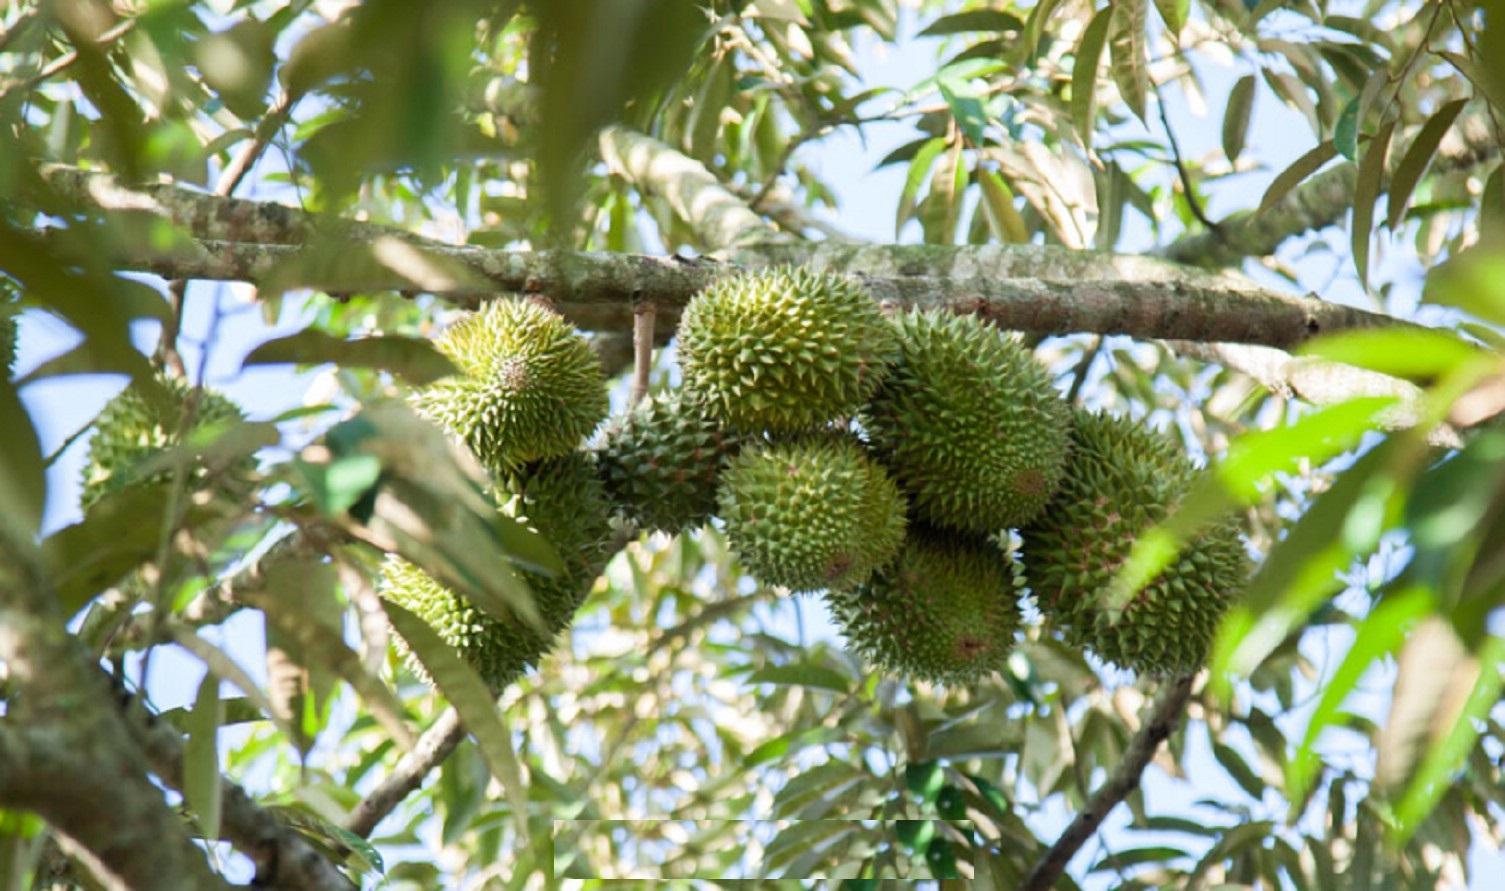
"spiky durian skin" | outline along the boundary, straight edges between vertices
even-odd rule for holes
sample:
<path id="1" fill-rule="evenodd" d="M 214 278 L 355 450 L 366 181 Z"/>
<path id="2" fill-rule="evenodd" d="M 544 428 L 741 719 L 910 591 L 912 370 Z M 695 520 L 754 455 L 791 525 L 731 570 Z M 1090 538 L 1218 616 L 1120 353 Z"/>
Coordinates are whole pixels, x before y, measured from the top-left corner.
<path id="1" fill-rule="evenodd" d="M 1060 490 L 1037 521 L 1021 531 L 1026 580 L 1043 615 L 1071 642 L 1120 667 L 1154 675 L 1194 671 L 1202 665 L 1221 616 L 1248 579 L 1249 564 L 1235 517 L 1229 517 L 1199 532 L 1178 558 L 1121 609 L 1115 609 L 1110 586 L 1137 538 L 1164 519 L 1187 490 L 1196 471 L 1177 443 L 1137 422 L 1078 410 L 1074 419 L 1074 452 Z"/>
<path id="2" fill-rule="evenodd" d="M 736 452 L 745 437 L 724 429 L 681 390 L 642 401 L 609 431 L 600 453 L 600 464 L 607 491 L 620 515 L 642 529 L 675 533 L 704 524 L 715 510 L 717 480 L 728 458 Z"/>
<path id="3" fill-rule="evenodd" d="M 512 469 L 534 461 L 566 455 L 576 448 L 608 413 L 606 379 L 596 354 L 563 317 L 533 301 L 506 299 L 493 301 L 455 323 L 436 342 L 437 347 L 460 371 L 414 394 L 413 401 L 420 412 L 461 438 L 487 466 Z"/>
<path id="4" fill-rule="evenodd" d="M 891 559 L 904 539 L 906 504 L 901 492 L 882 468 L 867 456 L 861 444 L 844 436 L 807 436 L 796 441 L 744 447 L 723 472 L 718 497 L 718 514 L 725 522 L 728 543 L 750 573 L 766 583 L 801 591 L 848 587 L 862 582 L 877 567 Z"/>
<path id="5" fill-rule="evenodd" d="M 935 530 L 914 523 L 897 557 L 877 571 L 863 584 L 847 591 L 829 591 L 825 599 L 850 645 L 874 665 L 913 679 L 952 683 L 964 682 L 1002 667 L 1012 649 L 1020 622 L 1017 585 L 1002 550 L 988 539 Z"/>
<path id="6" fill-rule="evenodd" d="M 716 419 L 735 430 L 785 433 L 817 430 L 834 418 L 854 415 L 881 382 L 896 350 L 895 334 L 870 296 L 855 283 L 842 277 L 795 268 L 779 268 L 731 274 L 706 287 L 689 302 L 680 321 L 678 355 L 686 386 Z"/>
<path id="7" fill-rule="evenodd" d="M 1026 523 L 1039 513 L 1059 484 L 1069 448 L 1069 411 L 1052 384 L 1048 371 L 1012 337 L 972 316 L 928 310 L 901 313 L 891 320 L 899 335 L 900 357 L 863 417 L 876 451 L 912 499 L 918 515 L 937 526 L 987 535 Z"/>
<path id="8" fill-rule="evenodd" d="M 463 657 L 492 689 L 500 690 L 534 665 L 549 649 L 560 632 L 567 627 L 605 565 L 610 532 L 609 507 L 591 456 L 577 452 L 544 461 L 522 471 L 499 475 L 496 494 L 504 513 L 526 523 L 550 542 L 564 564 L 565 572 L 552 576 L 522 569 L 545 627 L 540 629 L 512 617 L 504 621 L 487 613 L 395 554 L 383 563 L 378 589 L 383 596 L 418 615 Z M 422 678 L 428 675 L 399 639 L 398 644 L 412 669 Z"/>
<path id="9" fill-rule="evenodd" d="M 138 467 L 176 444 L 194 387 L 180 378 L 158 376 L 157 381 L 165 391 L 166 399 L 150 400 L 137 385 L 129 385 L 106 405 L 96 420 L 82 474 L 81 505 L 86 510 L 101 497 L 139 479 Z M 244 418 L 241 409 L 225 396 L 212 390 L 199 390 L 190 431 Z M 230 476 L 249 474 L 255 462 L 247 458 Z"/>

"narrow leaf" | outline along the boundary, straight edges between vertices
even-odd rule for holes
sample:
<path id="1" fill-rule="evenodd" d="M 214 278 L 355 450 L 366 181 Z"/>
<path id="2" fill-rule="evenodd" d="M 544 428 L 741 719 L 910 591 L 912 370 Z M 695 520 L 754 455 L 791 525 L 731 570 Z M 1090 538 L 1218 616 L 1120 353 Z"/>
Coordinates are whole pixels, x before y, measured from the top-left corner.
<path id="1" fill-rule="evenodd" d="M 1421 129 L 1411 143 L 1391 179 L 1388 191 L 1387 226 L 1394 231 L 1399 225 L 1415 188 L 1426 169 L 1442 139 L 1466 103 L 1466 99 L 1459 99 L 1445 105 L 1436 112 Z"/>
<path id="2" fill-rule="evenodd" d="M 218 731 L 223 721 L 224 708 L 219 696 L 219 678 L 212 672 L 207 672 L 197 691 L 193 709 L 189 716 L 188 736 L 185 743 L 183 768 L 184 794 L 189 809 L 194 813 L 203 836 L 208 839 L 219 839 L 222 808 L 222 788 L 217 741 Z"/>
<path id="3" fill-rule="evenodd" d="M 344 368 L 368 368 L 388 371 L 401 377 L 411 384 L 420 385 L 455 373 L 456 367 L 429 342 L 421 339 L 387 335 L 346 340 L 310 327 L 295 334 L 261 343 L 248 354 L 242 364 L 246 367 L 271 364 L 315 365 L 332 362 Z"/>
<path id="4" fill-rule="evenodd" d="M 913 216 L 917 203 L 919 190 L 937 159 L 947 146 L 946 139 L 937 136 L 927 142 L 919 148 L 910 164 L 900 198 L 895 223 L 895 236 Z"/>
<path id="5" fill-rule="evenodd" d="M 1190 7 L 1190 0 L 1155 0 L 1155 4 L 1170 33 L 1174 37 L 1179 36 L 1187 21 Z"/>
<path id="6" fill-rule="evenodd" d="M 1227 109 L 1224 116 L 1222 130 L 1222 145 L 1229 162 L 1236 162 L 1244 147 L 1252 114 L 1256 83 L 1254 75 L 1244 75 L 1235 85 L 1230 93 Z"/>
<path id="7" fill-rule="evenodd" d="M 527 792 L 510 735 L 501 720 L 491 691 L 471 667 L 418 616 L 385 599 L 382 605 L 394 628 L 403 638 L 444 695 L 455 708 L 465 726 L 475 738 L 479 749 L 491 772 L 502 785 L 511 806 L 519 835 L 526 845 L 529 839 Z"/>
<path id="8" fill-rule="evenodd" d="M 1083 145 L 1090 146 L 1094 126 L 1097 73 L 1111 18 L 1112 6 L 1098 11 L 1084 31 L 1076 49 L 1072 73 L 1072 90 L 1071 103 L 1072 117 Z"/>
<path id="9" fill-rule="evenodd" d="M 992 32 L 1019 31 L 1023 29 L 1025 23 L 1015 15 L 998 10 L 978 9 L 941 17 L 919 33 L 920 37 L 939 36 L 970 32 Z"/>
<path id="10" fill-rule="evenodd" d="M 747 678 L 748 683 L 755 684 L 763 683 L 779 685 L 794 685 L 828 690 L 840 693 L 849 692 L 852 686 L 850 678 L 834 670 L 815 665 L 796 664 L 768 666 L 755 672 Z"/>
<path id="11" fill-rule="evenodd" d="M 1302 345 L 1298 352 L 1419 382 L 1425 382 L 1447 375 L 1464 364 L 1486 356 L 1483 351 L 1464 340 L 1444 330 L 1414 327 L 1395 327 L 1345 331 L 1319 338 Z"/>
<path id="12" fill-rule="evenodd" d="M 1148 63 L 1145 32 L 1148 0 L 1115 0 L 1111 6 L 1109 40 L 1112 53 L 1112 71 L 1114 79 L 1127 105 L 1141 121 L 1145 120 L 1149 87 Z"/>
<path id="13" fill-rule="evenodd" d="M 1372 224 L 1375 207 L 1382 184 L 1389 142 L 1396 125 L 1396 121 L 1390 121 L 1381 127 L 1372 139 L 1360 163 L 1356 185 L 1351 229 L 1352 247 L 1356 269 L 1361 285 L 1367 290 L 1367 282 Z"/>
<path id="14" fill-rule="evenodd" d="M 1012 193 L 1002 176 L 997 171 L 981 170 L 978 175 L 982 190 L 988 222 L 999 239 L 1007 243 L 1023 244 L 1029 242 L 1029 233 L 1022 217 L 1014 206 Z"/>
<path id="15" fill-rule="evenodd" d="M 1256 213 L 1263 213 L 1284 198 L 1289 191 L 1336 156 L 1337 152 L 1331 140 L 1323 142 L 1297 159 L 1274 179 L 1264 194 Z"/>

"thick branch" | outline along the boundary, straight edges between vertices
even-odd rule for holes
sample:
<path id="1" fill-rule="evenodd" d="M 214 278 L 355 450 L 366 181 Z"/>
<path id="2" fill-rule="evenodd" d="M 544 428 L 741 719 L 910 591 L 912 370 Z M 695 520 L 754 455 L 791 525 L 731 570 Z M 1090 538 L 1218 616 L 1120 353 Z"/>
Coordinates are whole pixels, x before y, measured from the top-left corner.
<path id="1" fill-rule="evenodd" d="M 1033 869 L 1020 887 L 1020 891 L 1049 891 L 1082 845 L 1092 836 L 1109 813 L 1139 786 L 1143 772 L 1159 748 L 1179 723 L 1191 692 L 1194 676 L 1186 675 L 1174 680 L 1162 693 L 1147 721 L 1130 742 L 1116 770 L 1092 796 Z"/>
<path id="2" fill-rule="evenodd" d="M 354 891 L 355 887 L 323 854 L 275 814 L 259 806 L 242 787 L 226 778 L 222 782 L 222 837 L 252 860 L 257 869 L 256 885 L 300 891 Z M 168 787 L 181 792 L 184 787 L 184 742 L 178 731 L 169 724 L 158 720 L 135 696 L 121 690 L 120 700 L 130 735 L 145 754 L 153 770 Z"/>
<path id="3" fill-rule="evenodd" d="M 361 801 L 346 820 L 345 828 L 360 837 L 369 837 L 377 825 L 399 805 L 406 797 L 418 788 L 431 770 L 446 759 L 455 749 L 466 734 L 457 712 L 451 707 L 442 713 L 432 726 L 421 736 L 412 750 L 402 756 L 393 770 L 375 789 Z"/>
<path id="4" fill-rule="evenodd" d="M 1204 266 L 1234 266 L 1244 258 L 1272 255 L 1288 238 L 1338 223 L 1352 206 L 1358 165 L 1346 161 L 1312 176 L 1263 213 L 1239 212 L 1219 221 L 1216 230 L 1200 232 L 1180 238 L 1158 252 L 1161 257 L 1176 262 Z M 1440 147 L 1431 165 L 1434 173 L 1468 170 L 1500 156 L 1500 148 L 1482 114 L 1460 118 Z M 1391 173 L 1398 166 L 1405 153 L 1396 150 L 1390 158 Z"/>
<path id="5" fill-rule="evenodd" d="M 1188 269 L 1152 259 L 1027 245 L 995 245 L 972 247 L 818 245 L 763 245 L 738 251 L 736 260 L 747 267 L 791 263 L 861 278 L 878 301 L 898 307 L 936 307 L 981 315 L 1003 327 L 1038 334 L 1085 332 L 1152 338 L 1251 343 L 1286 348 L 1328 331 L 1401 323 L 1391 317 L 1260 288 L 1237 276 Z M 546 293 L 563 313 L 586 330 L 628 330 L 636 301 L 650 298 L 670 321 L 695 292 L 728 269 L 721 263 L 639 255 L 575 252 L 511 252 L 472 247 L 426 247 L 425 259 L 462 268 L 466 279 L 425 280 L 360 243 L 338 251 L 328 244 L 313 258 L 292 246 L 202 242 L 194 252 L 153 252 L 149 246 L 116 261 L 119 268 L 176 278 L 257 281 L 272 277 L 283 287 L 309 287 L 339 293 L 378 290 L 439 293 L 463 303 L 476 304 L 501 292 Z"/>

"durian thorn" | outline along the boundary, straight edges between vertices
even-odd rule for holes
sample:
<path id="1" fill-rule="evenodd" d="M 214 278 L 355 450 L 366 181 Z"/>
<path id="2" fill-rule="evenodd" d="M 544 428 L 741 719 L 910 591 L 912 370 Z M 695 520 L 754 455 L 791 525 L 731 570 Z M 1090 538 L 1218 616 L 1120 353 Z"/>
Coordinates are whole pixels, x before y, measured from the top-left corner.
<path id="1" fill-rule="evenodd" d="M 631 404 L 636 405 L 647 395 L 651 368 L 656 321 L 656 304 L 650 300 L 642 300 L 634 304 L 633 346 L 634 350 L 634 375 L 631 393 Z"/>

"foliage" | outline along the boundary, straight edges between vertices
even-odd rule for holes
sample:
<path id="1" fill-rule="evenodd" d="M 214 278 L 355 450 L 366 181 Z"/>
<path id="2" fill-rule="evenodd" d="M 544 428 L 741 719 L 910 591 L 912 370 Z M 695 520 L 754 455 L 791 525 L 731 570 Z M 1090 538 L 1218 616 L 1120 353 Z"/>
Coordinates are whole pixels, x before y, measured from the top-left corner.
<path id="1" fill-rule="evenodd" d="M 1137 541 L 1115 582 L 1131 595 L 1233 512 L 1259 568 L 1226 622 L 1167 749 L 1056 887 L 1432 888 L 1464 882 L 1472 849 L 1501 845 L 1505 557 L 1505 198 L 1499 115 L 1505 114 L 1505 9 L 1492 2 L 1172 0 L 557 0 L 169 3 L 39 2 L 0 11 L 0 312 L 18 295 L 21 365 L 0 384 L 1 749 L 25 733 L 33 664 L 52 648 L 140 693 L 181 751 L 179 769 L 151 768 L 183 800 L 188 834 L 223 835 L 240 854 L 209 845 L 225 874 L 243 880 L 258 854 L 234 835 L 248 805 L 215 771 L 248 788 L 252 802 L 364 887 L 536 887 L 563 878 L 774 879 L 976 879 L 981 887 L 1019 888 L 1095 790 L 1120 771 L 1162 686 L 1089 659 L 1030 615 L 1004 669 L 967 684 L 905 683 L 845 651 L 812 601 L 753 584 L 716 529 L 631 540 L 596 581 L 563 644 L 499 697 L 412 613 L 383 604 L 373 587 L 384 554 L 396 554 L 490 614 L 538 618 L 529 581 L 577 557 L 498 510 L 481 464 L 398 398 L 450 369 L 427 342 L 515 251 L 548 251 L 555 284 L 571 282 L 578 251 L 693 256 L 730 248 L 668 178 L 705 175 L 784 245 L 845 237 L 828 213 L 842 197 L 823 158 L 850 136 L 896 141 L 878 169 L 893 176 L 894 240 L 965 247 L 939 269 L 891 269 L 876 246 L 856 272 L 962 287 L 987 276 L 988 254 L 1029 243 L 1157 255 L 1185 266 L 1235 266 L 1266 285 L 1346 300 L 1413 322 L 1315 337 L 1294 357 L 1202 341 L 1193 294 L 1174 343 L 1062 330 L 1031 345 L 1069 398 L 1175 432 L 1207 463 L 1176 510 Z M 284 363 L 320 369 L 302 406 L 197 427 L 190 398 L 174 438 L 140 480 L 104 494 L 71 524 L 43 529 L 44 509 L 72 496 L 47 469 L 66 465 L 44 395 L 88 373 L 148 388 L 162 369 L 204 395 L 228 330 L 251 322 L 195 278 L 251 279 L 263 319 L 304 328 L 252 351 L 229 382 Z M 81 875 L 61 797 L 27 799 L 22 776 L 0 776 L 0 875 L 10 888 Z M 349 829 L 364 800 L 420 753 L 452 704 L 467 735 L 373 833 Z M 153 656 L 169 648 L 203 664 L 209 679 L 160 704 Z M 1039 269 L 1037 300 L 1101 302 L 1110 286 Z M 884 53 L 932 52 L 933 64 L 901 87 L 877 86 L 870 65 Z M 609 362 L 632 312 L 573 318 Z M 206 470 L 242 469 L 254 455 L 253 494 L 226 500 Z M 1121 280 L 1175 289 L 1165 267 L 1117 255 Z M 613 163 L 612 134 L 650 137 L 651 163 Z M 162 180 L 197 187 L 213 213 L 178 213 Z M 89 795 L 128 795 L 102 762 L 78 784 Z M 394 629 L 435 683 L 421 681 L 389 645 Z M 82 682 L 65 699 L 81 716 L 99 691 Z M 122 735 L 134 766 L 163 751 Z M 1186 120 L 1210 104 L 1222 114 L 1200 132 Z M 235 203 L 251 189 L 288 207 Z M 79 335 L 43 356 L 48 331 Z M 673 277 L 639 256 L 644 282 Z M 162 332 L 152 356 L 138 349 L 144 331 Z M 663 351 L 654 381 L 673 377 Z"/>

